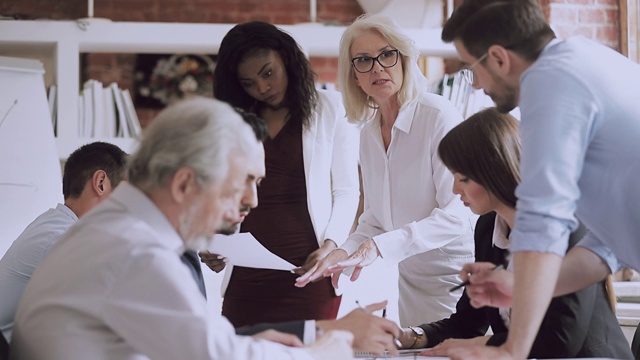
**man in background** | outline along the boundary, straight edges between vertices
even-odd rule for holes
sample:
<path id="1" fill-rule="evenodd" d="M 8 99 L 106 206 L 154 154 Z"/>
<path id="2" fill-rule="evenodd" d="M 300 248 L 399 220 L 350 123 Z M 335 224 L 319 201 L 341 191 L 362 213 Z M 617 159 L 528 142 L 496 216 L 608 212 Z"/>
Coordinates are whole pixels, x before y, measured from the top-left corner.
<path id="1" fill-rule="evenodd" d="M 62 183 L 64 202 L 38 216 L 21 234 L 13 243 L 0 261 L 0 287 L 2 291 L 0 297 L 0 327 L 5 338 L 10 341 L 15 313 L 25 288 L 36 268 L 62 235 L 86 213 L 106 198 L 125 177 L 126 169 L 126 153 L 114 145 L 102 142 L 96 142 L 82 146 L 73 152 L 65 163 Z"/>

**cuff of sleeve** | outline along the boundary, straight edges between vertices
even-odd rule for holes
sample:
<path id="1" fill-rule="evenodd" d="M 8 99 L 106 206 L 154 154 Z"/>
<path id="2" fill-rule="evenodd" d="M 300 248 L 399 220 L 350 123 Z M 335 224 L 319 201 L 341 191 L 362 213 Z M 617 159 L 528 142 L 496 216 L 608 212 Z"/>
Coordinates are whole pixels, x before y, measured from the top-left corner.
<path id="1" fill-rule="evenodd" d="M 612 274 L 619 270 L 621 268 L 625 266 L 622 262 L 620 262 L 613 252 L 595 237 L 590 233 L 582 239 L 576 246 L 580 246 L 585 248 L 599 256 L 609 267 Z"/>
<path id="2" fill-rule="evenodd" d="M 565 223 L 559 222 L 554 222 L 540 223 L 538 228 L 534 228 L 527 223 L 521 222 L 522 226 L 519 227 L 518 219 L 516 219 L 516 226 L 511 235 L 512 241 L 511 252 L 530 251 L 544 253 L 553 253 L 563 257 L 565 256 L 568 248 L 568 241 L 571 230 Z"/>
<path id="3" fill-rule="evenodd" d="M 315 342 L 316 338 L 316 321 L 314 320 L 306 320 L 304 323 L 304 327 L 303 342 L 305 346 L 307 346 Z"/>
<path id="4" fill-rule="evenodd" d="M 404 250 L 408 247 L 399 240 L 405 238 L 403 229 L 397 229 L 375 236 L 372 238 L 377 246 L 381 256 L 386 261 L 399 262 L 407 257 L 407 252 Z"/>

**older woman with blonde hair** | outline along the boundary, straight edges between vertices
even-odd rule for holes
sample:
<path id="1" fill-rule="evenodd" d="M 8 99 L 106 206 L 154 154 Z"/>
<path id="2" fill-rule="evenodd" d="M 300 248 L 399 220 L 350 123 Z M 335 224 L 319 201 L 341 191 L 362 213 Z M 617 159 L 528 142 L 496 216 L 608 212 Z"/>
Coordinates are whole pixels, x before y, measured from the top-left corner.
<path id="1" fill-rule="evenodd" d="M 404 325 L 433 321 L 452 314 L 461 291 L 451 293 L 448 289 L 458 283 L 458 273 L 464 263 L 473 260 L 472 226 L 476 218 L 452 193 L 453 177 L 438 157 L 436 151 L 441 138 L 452 128 L 462 121 L 462 117 L 449 101 L 428 91 L 428 84 L 417 65 L 418 51 L 411 40 L 388 17 L 364 15 L 347 28 L 341 40 L 339 60 L 339 81 L 348 120 L 362 125 L 360 151 L 365 206 L 355 231 L 340 248 L 333 251 L 297 280 L 297 285 L 302 286 L 318 278 L 334 274 L 333 283 L 337 285 L 337 275 L 347 268 L 355 267 L 350 279 L 356 281 L 363 267 L 380 257 L 399 266 L 399 298 L 400 322 Z"/>

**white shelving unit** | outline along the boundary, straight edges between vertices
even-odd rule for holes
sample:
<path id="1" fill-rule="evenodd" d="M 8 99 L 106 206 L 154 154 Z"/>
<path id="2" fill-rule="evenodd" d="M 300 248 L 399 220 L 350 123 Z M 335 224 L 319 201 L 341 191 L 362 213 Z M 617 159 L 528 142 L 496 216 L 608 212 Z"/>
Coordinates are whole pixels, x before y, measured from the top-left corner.
<path id="1" fill-rule="evenodd" d="M 0 21 L 0 55 L 38 59 L 44 63 L 46 74 L 45 79 L 48 84 L 54 83 L 58 86 L 57 111 L 58 127 L 57 146 L 60 159 L 64 159 L 74 150 L 83 144 L 98 140 L 111 142 L 130 152 L 135 145 L 135 139 L 113 138 L 79 138 L 77 129 L 78 117 L 78 96 L 80 87 L 80 53 L 177 53 L 216 54 L 224 36 L 235 24 L 155 23 L 129 22 L 114 22 L 102 19 L 73 21 Z M 346 28 L 339 26 L 327 26 L 315 23 L 293 25 L 277 25 L 293 36 L 309 56 L 337 56 L 340 37 Z M 441 29 L 407 29 L 407 34 L 412 37 L 423 55 L 449 57 L 457 55 L 452 45 L 442 43 L 440 36 Z"/>

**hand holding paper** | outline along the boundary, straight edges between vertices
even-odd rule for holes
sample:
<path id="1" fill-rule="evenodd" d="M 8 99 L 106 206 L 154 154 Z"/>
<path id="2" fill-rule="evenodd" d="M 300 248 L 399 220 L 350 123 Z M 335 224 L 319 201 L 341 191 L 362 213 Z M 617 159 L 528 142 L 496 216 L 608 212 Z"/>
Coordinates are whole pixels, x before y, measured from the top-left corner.
<path id="1" fill-rule="evenodd" d="M 239 233 L 232 235 L 216 235 L 207 249 L 209 252 L 219 254 L 227 258 L 230 265 L 256 268 L 290 271 L 296 267 L 296 266 L 281 258 L 271 252 L 267 249 L 250 233 Z"/>

